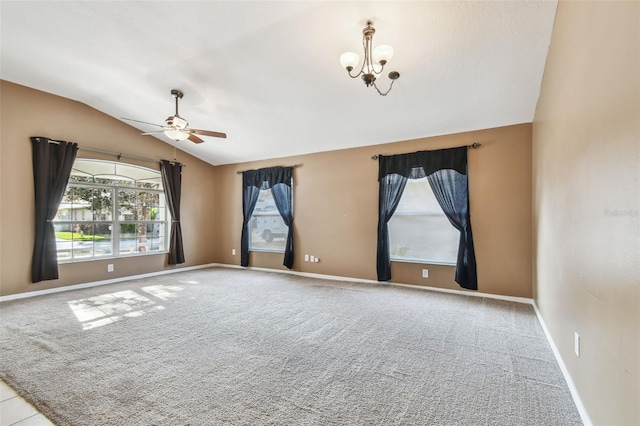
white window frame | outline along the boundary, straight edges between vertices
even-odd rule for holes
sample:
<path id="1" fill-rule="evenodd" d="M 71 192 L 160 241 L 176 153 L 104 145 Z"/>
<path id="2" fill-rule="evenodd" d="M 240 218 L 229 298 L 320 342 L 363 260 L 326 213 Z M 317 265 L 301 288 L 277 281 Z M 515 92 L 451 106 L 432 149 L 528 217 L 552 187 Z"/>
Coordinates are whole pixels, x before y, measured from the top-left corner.
<path id="1" fill-rule="evenodd" d="M 422 258 L 410 256 L 402 256 L 394 255 L 394 241 L 391 223 L 393 216 L 390 221 L 389 230 L 389 243 L 390 261 L 395 262 L 411 263 L 435 265 L 455 266 L 457 261 L 455 257 L 449 261 L 445 260 L 428 258 L 429 257 Z M 437 205 L 439 210 L 456 237 L 454 247 L 457 248 L 459 235 L 459 231 L 449 222 L 441 208 Z M 440 216 L 440 214 L 413 213 L 407 213 L 400 211 L 397 209 L 394 215 L 421 216 L 421 217 L 430 216 Z M 429 185 L 426 177 L 419 179 L 409 179 L 406 185 L 415 184 L 419 181 L 425 185 Z M 406 186 L 402 196 L 403 197 L 407 195 Z M 415 233 L 427 232 L 418 229 Z M 433 202 L 438 203 L 434 195 Z M 402 204 L 402 198 L 400 202 Z"/>
<path id="2" fill-rule="evenodd" d="M 288 231 L 288 227 L 284 224 L 284 220 L 277 209 L 275 205 L 275 199 L 274 202 L 274 215 L 266 215 L 256 214 L 257 202 L 249 222 L 249 252 L 261 252 L 284 253 L 286 248 L 286 240 Z M 283 222 L 283 224 L 286 228 L 287 232 L 283 234 L 278 232 L 278 238 L 284 238 L 284 243 L 282 249 L 271 248 L 257 247 L 252 247 L 253 241 L 253 222 L 255 216 L 263 216 L 268 217 L 273 216 L 277 216 L 279 220 Z M 294 196 L 293 195 L 293 179 L 292 177 L 291 181 L 292 213 L 293 211 Z M 263 191 L 267 191 L 273 199 L 273 196 L 270 188 L 268 189 L 260 189 L 260 193 Z M 260 201 L 260 194 L 259 198 Z"/>
<path id="3" fill-rule="evenodd" d="M 169 225 L 172 221 L 165 194 L 164 189 L 137 187 L 135 179 L 132 186 L 90 182 L 75 182 L 71 176 L 64 193 L 70 188 L 103 189 L 108 189 L 112 193 L 111 220 L 75 220 L 72 209 L 69 220 L 53 220 L 54 228 L 58 225 L 65 226 L 73 230 L 73 225 L 109 225 L 111 230 L 111 254 L 96 257 L 95 250 L 92 256 L 74 257 L 74 247 L 70 249 L 71 254 L 69 258 L 58 258 L 58 263 L 73 263 L 118 258 L 163 254 L 169 253 Z M 164 199 L 164 207 L 158 207 L 165 211 L 161 215 L 165 220 L 132 220 L 120 219 L 119 215 L 120 207 L 119 190 L 157 194 Z M 139 224 L 150 225 L 160 225 L 163 231 L 159 233 L 164 240 L 164 246 L 162 250 L 157 250 L 126 252 L 120 252 L 120 226 L 130 224 L 135 226 Z M 160 179 L 162 173 L 159 171 L 129 164 L 98 160 L 76 159 L 83 161 L 93 161 L 97 163 L 111 164 L 142 169 Z"/>

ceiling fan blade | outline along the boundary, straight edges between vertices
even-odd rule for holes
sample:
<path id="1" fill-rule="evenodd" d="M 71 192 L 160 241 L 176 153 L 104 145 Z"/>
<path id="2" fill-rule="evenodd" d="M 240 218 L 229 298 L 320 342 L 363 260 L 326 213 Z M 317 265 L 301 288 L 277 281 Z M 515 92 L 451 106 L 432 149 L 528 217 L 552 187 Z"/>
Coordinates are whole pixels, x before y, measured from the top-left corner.
<path id="1" fill-rule="evenodd" d="M 188 137 L 189 140 L 195 143 L 199 144 L 205 142 L 200 138 L 191 133 L 190 133 Z"/>
<path id="2" fill-rule="evenodd" d="M 167 126 L 151 123 L 147 122 L 133 119 L 121 117 L 121 119 L 131 121 L 140 123 L 145 124 L 151 125 L 159 127 L 165 127 Z"/>
<path id="3" fill-rule="evenodd" d="M 162 133 L 165 131 L 163 130 L 157 130 L 159 131 L 154 131 L 141 133 L 141 135 L 153 135 L 157 134 Z"/>
<path id="4" fill-rule="evenodd" d="M 222 138 L 226 138 L 227 136 L 225 133 L 209 131 L 205 130 L 195 129 L 185 129 L 188 131 L 193 134 L 196 134 L 206 136 Z"/>

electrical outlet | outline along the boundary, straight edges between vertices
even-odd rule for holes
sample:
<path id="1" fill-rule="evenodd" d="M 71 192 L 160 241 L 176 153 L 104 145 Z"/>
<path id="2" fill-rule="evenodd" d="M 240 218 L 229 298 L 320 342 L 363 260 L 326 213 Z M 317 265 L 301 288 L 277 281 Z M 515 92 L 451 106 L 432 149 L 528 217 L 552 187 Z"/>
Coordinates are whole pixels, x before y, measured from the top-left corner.
<path id="1" fill-rule="evenodd" d="M 232 255 L 235 256 L 236 255 L 236 251 L 234 247 L 232 250 Z"/>
<path id="2" fill-rule="evenodd" d="M 580 336 L 576 331 L 574 334 L 574 350 L 577 357 L 580 357 Z"/>
<path id="3" fill-rule="evenodd" d="M 315 258 L 312 254 L 310 257 L 310 262 L 315 262 Z"/>
<path id="4" fill-rule="evenodd" d="M 429 276 L 428 269 L 422 269 L 422 277 L 424 278 L 428 278 Z"/>
<path id="5" fill-rule="evenodd" d="M 304 256 L 304 261 L 307 262 L 309 261 L 309 256 L 310 255 L 306 254 Z"/>
<path id="6" fill-rule="evenodd" d="M 114 265 L 112 264 L 108 264 L 107 267 L 107 272 L 113 272 L 114 270 Z"/>

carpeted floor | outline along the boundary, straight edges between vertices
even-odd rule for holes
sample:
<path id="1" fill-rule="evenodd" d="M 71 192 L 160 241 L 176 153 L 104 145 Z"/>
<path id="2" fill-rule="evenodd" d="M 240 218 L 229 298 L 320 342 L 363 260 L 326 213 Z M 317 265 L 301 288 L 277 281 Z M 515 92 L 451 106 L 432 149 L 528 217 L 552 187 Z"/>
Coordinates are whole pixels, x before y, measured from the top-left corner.
<path id="1" fill-rule="evenodd" d="M 531 306 L 516 303 L 389 286 L 320 280 L 267 272 L 216 268 L 173 274 L 0 304 L 1 328 L 0 377 L 58 425 L 341 425 L 581 425 L 576 407 Z"/>

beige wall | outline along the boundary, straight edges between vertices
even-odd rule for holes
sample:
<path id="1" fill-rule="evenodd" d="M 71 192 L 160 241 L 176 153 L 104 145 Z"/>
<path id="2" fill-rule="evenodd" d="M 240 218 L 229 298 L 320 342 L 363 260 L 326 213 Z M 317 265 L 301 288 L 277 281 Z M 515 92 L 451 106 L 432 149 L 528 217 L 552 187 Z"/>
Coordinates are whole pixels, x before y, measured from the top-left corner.
<path id="1" fill-rule="evenodd" d="M 478 266 L 479 292 L 525 297 L 531 297 L 531 124 L 518 125 L 459 134 L 256 162 L 216 167 L 215 174 L 217 188 L 215 205 L 225 207 L 218 210 L 220 223 L 216 228 L 216 260 L 228 264 L 239 264 L 242 221 L 241 177 L 236 171 L 279 165 L 302 164 L 294 172 L 295 257 L 294 270 L 298 271 L 372 280 L 376 279 L 376 243 L 378 198 L 377 163 L 370 158 L 375 154 L 393 154 L 466 145 L 476 142 L 482 143 L 482 147 L 469 153 L 471 215 Z M 454 267 L 393 262 L 391 281 L 395 282 L 453 289 L 461 289 L 454 281 Z M 282 254 L 266 253 L 251 253 L 250 266 L 284 269 Z M 320 263 L 303 262 L 304 253 L 320 257 Z M 429 268 L 429 279 L 421 279 L 421 268 Z M 237 256 L 231 255 L 235 247 Z"/>
<path id="2" fill-rule="evenodd" d="M 560 1 L 558 9 L 539 101 L 533 125 L 535 300 L 574 382 L 590 418 L 597 425 L 640 425 L 640 224 L 639 210 L 640 182 L 640 2 L 570 2 Z M 578 358 L 574 353 L 574 331 L 581 335 L 581 352 Z"/>
<path id="3" fill-rule="evenodd" d="M 375 280 L 377 209 L 377 162 L 370 159 L 373 154 L 390 154 L 457 146 L 481 142 L 483 147 L 469 152 L 472 224 L 474 231 L 479 279 L 479 291 L 531 298 L 531 124 L 524 124 L 488 130 L 244 164 L 213 167 L 178 150 L 178 160 L 188 164 L 183 174 L 182 225 L 185 243 L 186 266 L 212 263 L 239 264 L 239 244 L 242 220 L 241 177 L 235 171 L 272 165 L 303 164 L 294 173 L 295 235 L 296 271 Z M 7 82 L 2 82 L 1 179 L 0 209 L 1 269 L 0 296 L 163 270 L 167 268 L 165 255 L 151 255 L 59 265 L 60 279 L 32 284 L 30 278 L 34 211 L 30 136 L 36 135 L 77 142 L 84 146 L 156 159 L 173 157 L 172 147 L 153 138 L 140 136 L 137 130 L 80 103 Z M 392 271 L 394 282 L 460 289 L 454 281 L 454 267 L 429 265 L 430 278 L 422 279 L 420 264 L 393 263 Z M 270 253 L 251 253 L 251 266 L 282 269 L 282 255 Z M 81 150 L 77 156 L 110 159 L 114 158 Z M 320 263 L 302 262 L 305 252 L 321 258 Z M 106 263 L 114 263 L 116 272 L 106 273 Z M 158 164 L 137 163 L 152 168 Z M 231 255 L 231 248 L 238 250 L 236 256 Z"/>
<path id="4" fill-rule="evenodd" d="M 166 264 L 166 255 L 149 255 L 126 258 L 61 264 L 59 268 L 60 279 L 32 284 L 30 278 L 31 259 L 34 236 L 34 195 L 30 136 L 40 136 L 76 142 L 82 147 L 89 147 L 153 159 L 173 159 L 173 147 L 154 138 L 141 136 L 139 131 L 117 120 L 80 103 L 7 82 L 0 81 L 2 127 L 0 133 L 0 295 L 6 295 L 157 271 L 172 268 Z M 216 218 L 216 210 L 212 201 L 215 193 L 212 166 L 178 150 L 177 160 L 187 165 L 183 172 L 181 220 L 184 238 L 186 263 L 180 267 L 211 263 L 215 260 L 212 245 L 214 231 L 210 225 Z M 80 150 L 77 156 L 116 160 L 116 158 Z M 138 162 L 123 158 L 123 162 L 159 169 L 158 163 Z M 107 274 L 107 263 L 114 263 L 115 271 Z"/>

